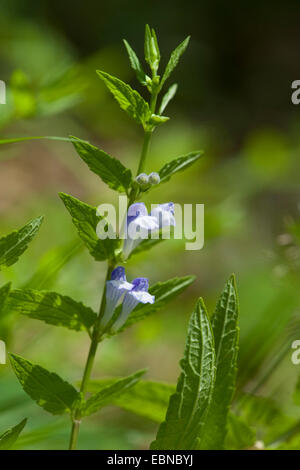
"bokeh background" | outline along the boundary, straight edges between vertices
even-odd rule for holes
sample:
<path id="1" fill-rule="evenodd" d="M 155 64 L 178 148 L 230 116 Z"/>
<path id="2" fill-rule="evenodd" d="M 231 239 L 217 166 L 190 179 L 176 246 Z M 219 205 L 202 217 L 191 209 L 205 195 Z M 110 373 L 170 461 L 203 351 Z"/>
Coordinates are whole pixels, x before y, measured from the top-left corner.
<path id="1" fill-rule="evenodd" d="M 118 106 L 94 72 L 98 68 L 117 76 L 142 92 L 129 65 L 121 38 L 126 38 L 141 58 L 145 22 L 150 23 L 157 30 L 164 66 L 172 49 L 190 33 L 193 39 L 171 79 L 179 84 L 178 94 L 167 110 L 171 120 L 155 132 L 146 170 L 155 171 L 172 158 L 199 148 L 206 152 L 201 162 L 150 193 L 145 202 L 205 203 L 205 248 L 198 252 L 184 251 L 184 241 L 168 241 L 138 257 L 128 268 L 128 277 L 147 276 L 152 283 L 179 275 L 195 274 L 198 278 L 189 289 L 159 313 L 101 345 L 94 370 L 94 377 L 120 376 L 147 366 L 149 379 L 174 383 L 178 376 L 188 318 L 198 297 L 202 296 L 211 312 L 226 280 L 233 271 L 237 276 L 241 310 L 240 333 L 241 338 L 237 398 L 245 391 L 271 398 L 287 419 L 300 420 L 300 408 L 293 403 L 292 396 L 300 367 L 291 363 L 292 341 L 300 338 L 300 253 L 299 184 L 300 108 L 291 103 L 291 82 L 299 77 L 300 30 L 299 25 L 300 3 L 296 1 L 169 1 L 41 1 L 1 0 L 0 5 L 0 78 L 8 84 L 7 104 L 0 107 L 0 137 L 35 136 L 75 136 L 87 139 L 118 158 L 135 172 L 142 141 L 142 132 Z M 69 216 L 56 194 L 62 190 L 93 205 L 116 200 L 116 195 L 88 170 L 69 143 L 43 140 L 0 146 L 0 235 L 22 226 L 31 218 L 43 214 L 45 218 L 41 231 L 17 264 L 1 273 L 1 284 L 11 279 L 13 286 L 58 290 L 97 309 L 106 265 L 94 261 L 81 245 Z M 6 341 L 10 350 L 42 365 L 75 382 L 80 379 L 88 348 L 86 335 L 52 327 L 7 313 L 0 318 L 0 338 Z M 68 442 L 69 423 L 67 418 L 53 418 L 33 403 L 23 392 L 9 367 L 0 366 L 0 431 L 26 417 L 31 418 L 16 448 L 31 449 L 64 449 Z M 156 424 L 110 406 L 83 423 L 78 447 L 88 449 L 141 449 L 147 447 L 157 428 Z"/>

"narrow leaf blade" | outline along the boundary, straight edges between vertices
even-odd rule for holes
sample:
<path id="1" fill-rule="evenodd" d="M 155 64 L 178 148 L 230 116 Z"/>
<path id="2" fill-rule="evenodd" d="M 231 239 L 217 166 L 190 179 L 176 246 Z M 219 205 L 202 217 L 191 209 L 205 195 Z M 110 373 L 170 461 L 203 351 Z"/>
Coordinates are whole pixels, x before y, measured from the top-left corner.
<path id="1" fill-rule="evenodd" d="M 135 71 L 137 78 L 140 82 L 141 84 L 146 85 L 147 83 L 146 79 L 146 75 L 137 56 L 135 52 L 131 47 L 129 43 L 124 39 L 123 41 L 127 51 L 132 69 Z"/>
<path id="2" fill-rule="evenodd" d="M 7 450 L 11 448 L 18 438 L 20 434 L 25 426 L 27 422 L 27 419 L 22 420 L 22 421 L 12 428 L 3 433 L 0 437 L 0 450 Z"/>
<path id="3" fill-rule="evenodd" d="M 177 47 L 172 53 L 169 60 L 162 78 L 160 86 L 160 90 L 162 88 L 165 82 L 169 77 L 177 65 L 179 61 L 181 56 L 185 51 L 188 45 L 190 39 L 189 35 L 184 41 L 177 46 Z"/>
<path id="4" fill-rule="evenodd" d="M 64 296 L 55 292 L 32 290 L 34 289 L 16 289 L 11 291 L 7 301 L 7 305 L 11 311 L 36 319 L 40 320 L 52 325 L 61 326 L 77 331 L 88 330 L 92 327 L 96 320 L 97 314 L 91 309 L 67 296 Z"/>
<path id="5" fill-rule="evenodd" d="M 113 404 L 123 409 L 158 423 L 164 420 L 170 396 L 175 392 L 175 386 L 169 384 L 158 382 L 140 380 L 131 388 L 125 391 L 111 402 Z M 89 384 L 88 391 L 94 393 L 102 389 L 109 384 L 117 380 L 117 379 L 104 379 L 91 381 Z"/>
<path id="6" fill-rule="evenodd" d="M 179 86 L 175 83 L 176 84 L 171 85 L 163 97 L 161 103 L 159 110 L 159 114 L 162 114 L 171 100 L 173 99 L 177 91 L 178 87 Z"/>
<path id="7" fill-rule="evenodd" d="M 93 414 L 105 406 L 112 403 L 114 399 L 127 390 L 135 385 L 142 375 L 147 371 L 142 370 L 125 378 L 116 381 L 103 388 L 97 393 L 91 396 L 83 406 L 81 410 L 82 415 L 86 416 Z"/>
<path id="8" fill-rule="evenodd" d="M 181 450 L 185 449 L 190 450 L 196 448 L 200 436 L 204 425 L 208 408 L 212 398 L 215 376 L 215 356 L 213 335 L 205 306 L 201 298 L 197 304 L 195 310 L 190 319 L 186 346 L 183 358 L 180 363 L 182 371 L 178 381 L 175 394 L 171 396 L 165 420 L 160 426 L 156 439 L 151 445 L 151 449 L 162 450 Z"/>
<path id="9" fill-rule="evenodd" d="M 38 231 L 40 227 L 44 217 L 37 217 L 20 229 L 15 231 L 0 239 L 0 270 L 2 266 L 9 267 L 15 263 L 27 248 L 29 243 L 34 237 Z"/>
<path id="10" fill-rule="evenodd" d="M 159 172 L 160 180 L 161 183 L 167 181 L 176 173 L 187 169 L 197 161 L 203 156 L 203 151 L 195 151 L 185 155 L 177 158 L 169 162 L 163 166 Z"/>
<path id="11" fill-rule="evenodd" d="M 49 371 L 38 365 L 34 364 L 18 355 L 13 354 L 9 354 L 10 360 L 15 373 L 21 385 L 26 393 L 40 406 L 54 415 L 57 415 L 71 412 L 72 408 L 79 398 L 79 394 L 75 388 L 70 384 L 62 379 L 56 374 Z"/>

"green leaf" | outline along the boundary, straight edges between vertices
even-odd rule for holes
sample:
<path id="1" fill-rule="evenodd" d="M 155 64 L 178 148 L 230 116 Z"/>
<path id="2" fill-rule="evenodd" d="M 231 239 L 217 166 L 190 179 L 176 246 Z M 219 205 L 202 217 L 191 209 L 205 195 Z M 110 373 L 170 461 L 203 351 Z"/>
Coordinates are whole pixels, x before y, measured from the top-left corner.
<path id="1" fill-rule="evenodd" d="M 125 410 L 159 423 L 164 419 L 169 401 L 170 395 L 175 392 L 175 386 L 168 384 L 158 382 L 146 381 L 141 380 L 135 384 L 132 388 L 126 390 L 119 396 L 113 399 L 112 404 L 113 404 Z M 115 382 L 117 379 L 103 379 L 89 382 L 88 391 L 94 393 L 101 390 L 106 386 Z"/>
<path id="2" fill-rule="evenodd" d="M 195 280 L 195 276 L 187 276 L 183 277 L 176 277 L 164 282 L 159 282 L 150 287 L 149 292 L 150 294 L 155 296 L 155 300 L 154 304 L 140 304 L 133 310 L 128 319 L 122 328 L 116 333 L 108 332 L 108 335 L 113 335 L 119 333 L 127 328 L 140 321 L 146 317 L 154 313 L 163 307 L 171 300 L 185 289 Z M 118 316 L 121 310 L 121 306 L 119 306 L 114 314 L 114 318 Z"/>
<path id="3" fill-rule="evenodd" d="M 18 438 L 20 434 L 25 426 L 27 422 L 27 419 L 23 419 L 21 422 L 12 428 L 8 430 L 1 435 L 0 436 L 0 450 L 7 450 L 11 448 Z"/>
<path id="4" fill-rule="evenodd" d="M 165 420 L 160 426 L 156 439 L 151 445 L 151 449 L 164 450 L 174 450 L 185 449 L 190 450 L 196 448 L 203 429 L 208 409 L 212 398 L 215 378 L 215 356 L 213 335 L 205 306 L 201 298 L 197 304 L 195 310 L 190 319 L 186 346 L 183 358 L 180 363 L 182 371 L 178 381 L 175 394 L 171 396 Z"/>
<path id="5" fill-rule="evenodd" d="M 142 84 L 147 86 L 147 82 L 146 75 L 136 54 L 127 41 L 124 39 L 123 41 L 127 51 L 132 69 L 135 71 L 137 78 L 140 82 Z"/>
<path id="6" fill-rule="evenodd" d="M 99 176 L 110 188 L 120 192 L 128 193 L 132 180 L 132 176 L 131 171 L 124 166 L 120 161 L 108 155 L 108 154 L 87 142 L 77 139 L 73 144 L 77 152 L 84 162 L 88 165 L 89 169 Z"/>
<path id="7" fill-rule="evenodd" d="M 148 121 L 151 116 L 151 112 L 148 104 L 141 96 L 136 90 L 134 90 L 127 84 L 117 78 L 110 75 L 102 71 L 97 70 L 98 74 L 118 102 L 121 108 L 127 112 L 134 120 L 145 127 Z"/>
<path id="8" fill-rule="evenodd" d="M 226 449 L 231 450 L 241 450 L 249 448 L 254 444 L 256 438 L 256 434 L 254 429 L 248 426 L 248 425 L 241 417 L 237 416 L 232 413 L 229 413 L 228 418 L 228 433 L 226 439 Z"/>
<path id="9" fill-rule="evenodd" d="M 176 173 L 184 170 L 188 168 L 200 158 L 204 155 L 202 151 L 195 151 L 185 155 L 177 158 L 169 162 L 163 166 L 159 172 L 160 180 L 161 183 L 167 181 Z"/>
<path id="10" fill-rule="evenodd" d="M 70 214 L 73 222 L 78 232 L 79 236 L 85 244 L 89 251 L 96 261 L 102 261 L 108 259 L 113 259 L 115 250 L 119 245 L 119 240 L 110 238 L 107 238 L 103 240 L 99 239 L 96 233 L 97 224 L 102 220 L 106 220 L 102 217 L 97 215 L 97 209 L 65 193 L 59 193 L 59 195 Z M 109 230 L 109 224 L 105 227 Z"/>
<path id="11" fill-rule="evenodd" d="M 218 450 L 222 449 L 227 431 L 227 418 L 234 392 L 236 379 L 239 336 L 239 312 L 238 299 L 234 276 L 231 276 L 224 288 L 211 321 L 214 335 L 216 356 L 216 378 L 213 396 L 203 432 L 203 436 L 200 442 L 199 449 L 206 450 Z"/>
<path id="12" fill-rule="evenodd" d="M 32 318 L 40 320 L 53 325 L 61 326 L 78 331 L 83 330 L 89 330 L 96 321 L 97 315 L 93 310 L 67 296 L 64 296 L 55 292 L 41 291 L 29 289 L 17 289 L 11 291 L 7 301 L 7 305 L 11 310 Z"/>
<path id="13" fill-rule="evenodd" d="M 293 396 L 294 403 L 297 405 L 300 405 L 300 376 L 299 374 L 297 381 Z"/>
<path id="14" fill-rule="evenodd" d="M 84 417 L 92 414 L 96 412 L 100 409 L 107 405 L 112 403 L 113 399 L 114 399 L 122 393 L 135 385 L 142 375 L 147 371 L 142 370 L 125 378 L 116 381 L 110 384 L 103 388 L 97 393 L 91 396 L 81 408 L 81 413 Z"/>
<path id="15" fill-rule="evenodd" d="M 2 265 L 7 267 L 12 265 L 18 260 L 20 256 L 27 248 L 29 243 L 37 233 L 43 220 L 43 217 L 37 217 L 20 229 L 15 231 L 4 237 L 0 238 L 0 270 Z"/>
<path id="16" fill-rule="evenodd" d="M 162 114 L 165 109 L 170 101 L 173 99 L 177 91 L 178 87 L 179 86 L 175 83 L 176 84 L 171 85 L 167 91 L 164 95 L 162 99 L 161 104 L 159 110 L 159 114 Z"/>
<path id="17" fill-rule="evenodd" d="M 144 53 L 146 62 L 150 65 L 151 63 L 151 54 L 150 51 L 152 34 L 151 36 L 151 30 L 148 24 L 146 24 L 145 29 L 144 51 Z"/>
<path id="18" fill-rule="evenodd" d="M 2 310 L 5 304 L 10 291 L 11 285 L 11 283 L 9 282 L 0 288 L 0 316 L 2 311 Z"/>
<path id="19" fill-rule="evenodd" d="M 156 126 L 164 123 L 168 121 L 170 118 L 166 116 L 156 115 L 158 114 L 152 114 L 149 120 L 149 124 L 154 125 Z"/>
<path id="20" fill-rule="evenodd" d="M 167 65 L 160 84 L 160 89 L 162 88 L 165 82 L 169 77 L 177 65 L 181 56 L 185 51 L 188 45 L 190 39 L 189 35 L 183 42 L 179 44 L 177 48 L 173 51 L 170 57 L 169 61 Z"/>
<path id="21" fill-rule="evenodd" d="M 32 363 L 18 355 L 13 354 L 9 354 L 10 360 L 15 373 L 21 385 L 26 393 L 43 408 L 54 415 L 57 415 L 71 412 L 72 408 L 79 399 L 80 395 L 74 387 L 62 379 L 57 374 L 52 373 L 40 366 Z"/>

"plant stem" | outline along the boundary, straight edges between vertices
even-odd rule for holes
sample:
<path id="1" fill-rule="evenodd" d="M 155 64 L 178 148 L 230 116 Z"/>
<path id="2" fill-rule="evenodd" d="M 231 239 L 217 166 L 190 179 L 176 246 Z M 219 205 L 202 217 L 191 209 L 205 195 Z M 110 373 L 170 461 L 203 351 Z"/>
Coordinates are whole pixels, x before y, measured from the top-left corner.
<path id="1" fill-rule="evenodd" d="M 108 265 L 105 283 L 98 316 L 93 329 L 90 347 L 81 383 L 80 392 L 84 398 L 91 374 L 99 342 L 100 327 L 100 323 L 105 307 L 105 301 L 106 281 L 110 279 L 111 273 L 115 266 L 115 263 L 110 262 Z M 77 409 L 72 417 L 72 426 L 69 445 L 69 450 L 74 450 L 76 449 L 81 421 L 80 409 Z M 137 174 L 138 175 L 144 170 L 146 159 L 153 130 L 153 128 L 145 130 L 143 143 Z M 158 92 L 157 88 L 152 92 L 150 106 L 151 112 L 155 114 Z M 136 197 L 136 192 L 132 191 L 130 195 L 128 206 L 134 202 Z"/>
<path id="2" fill-rule="evenodd" d="M 147 154 L 148 154 L 149 146 L 153 130 L 153 129 L 149 130 L 145 130 L 143 143 L 137 174 L 138 175 L 144 171 Z M 153 115 L 155 112 L 156 107 L 158 92 L 156 88 L 152 93 L 151 96 L 150 105 L 150 109 Z"/>
<path id="3" fill-rule="evenodd" d="M 88 355 L 81 383 L 80 391 L 83 397 L 84 398 L 92 370 L 98 346 L 99 341 L 100 323 L 105 307 L 105 300 L 106 282 L 110 277 L 115 264 L 111 263 L 108 266 L 107 271 L 99 312 L 96 322 L 93 329 L 92 338 Z M 69 446 L 69 450 L 75 450 L 76 448 L 81 420 L 80 410 L 76 410 L 72 419 L 72 427 Z"/>

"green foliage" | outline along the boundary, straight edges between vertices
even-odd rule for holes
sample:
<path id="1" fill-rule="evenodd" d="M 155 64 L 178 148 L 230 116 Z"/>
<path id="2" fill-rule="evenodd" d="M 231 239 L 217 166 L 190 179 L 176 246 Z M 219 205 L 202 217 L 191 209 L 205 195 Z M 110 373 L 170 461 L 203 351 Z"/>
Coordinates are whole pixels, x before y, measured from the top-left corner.
<path id="1" fill-rule="evenodd" d="M 159 172 L 160 179 L 160 183 L 168 181 L 176 172 L 182 171 L 186 169 L 196 162 L 197 160 L 203 156 L 203 151 L 195 151 L 185 155 L 177 158 L 169 162 L 163 166 Z"/>
<path id="2" fill-rule="evenodd" d="M 194 281 L 195 277 L 193 276 L 187 276 L 183 277 L 176 277 L 167 281 L 159 282 L 155 284 L 149 288 L 149 293 L 155 296 L 155 300 L 154 304 L 140 304 L 133 310 L 128 319 L 122 328 L 115 333 L 109 332 L 108 334 L 110 335 L 119 333 L 148 316 L 154 313 L 165 306 L 168 302 L 178 295 L 185 289 Z M 114 318 L 118 316 L 122 307 L 118 306 L 114 315 Z"/>
<path id="3" fill-rule="evenodd" d="M 13 311 L 29 317 L 40 320 L 52 325 L 61 326 L 78 331 L 83 330 L 89 330 L 95 322 L 97 314 L 80 302 L 77 302 L 68 296 L 64 296 L 55 292 L 41 291 L 30 289 L 17 289 L 11 291 L 7 303 L 8 307 Z"/>
<path id="4" fill-rule="evenodd" d="M 145 36 L 144 47 L 145 59 L 146 61 L 149 65 L 154 75 L 155 75 L 158 69 L 160 60 L 160 53 L 156 34 L 154 29 L 153 28 L 151 29 L 148 24 L 147 24 L 145 28 Z"/>
<path id="5" fill-rule="evenodd" d="M 242 418 L 230 413 L 228 416 L 228 433 L 226 439 L 226 449 L 239 450 L 243 450 L 249 448 L 254 444 L 256 436 L 255 430 L 248 426 L 246 422 Z"/>
<path id="6" fill-rule="evenodd" d="M 120 161 L 108 155 L 108 154 L 87 142 L 77 139 L 73 144 L 77 152 L 84 162 L 88 165 L 89 169 L 99 176 L 110 188 L 120 192 L 124 192 L 127 194 L 132 182 L 132 175 L 130 170 L 125 168 Z"/>
<path id="7" fill-rule="evenodd" d="M 146 75 L 136 54 L 127 41 L 124 39 L 123 41 L 125 45 L 129 58 L 132 69 L 135 71 L 137 78 L 142 85 L 147 85 L 147 76 Z M 148 80 L 150 80 L 149 76 Z"/>
<path id="8" fill-rule="evenodd" d="M 294 392 L 293 398 L 296 405 L 300 405 L 300 376 L 299 374 L 298 378 Z"/>
<path id="9" fill-rule="evenodd" d="M 96 233 L 96 228 L 99 222 L 105 218 L 97 215 L 97 209 L 65 193 L 59 193 L 59 195 L 70 214 L 73 222 L 76 227 L 80 237 L 96 261 L 103 261 L 107 259 L 114 259 L 115 250 L 118 249 L 119 241 L 111 238 L 107 238 L 103 240 L 99 239 Z M 107 223 L 107 230 L 109 227 Z"/>
<path id="10" fill-rule="evenodd" d="M 151 116 L 151 112 L 148 104 L 141 96 L 137 91 L 132 89 L 130 86 L 119 79 L 108 74 L 102 71 L 98 70 L 97 72 L 100 77 L 118 102 L 121 108 L 127 112 L 137 123 L 142 124 L 145 129 Z"/>
<path id="11" fill-rule="evenodd" d="M 120 379 L 113 382 L 108 385 L 103 387 L 100 391 L 93 395 L 85 402 L 81 408 L 81 416 L 87 416 L 93 414 L 105 406 L 112 403 L 114 399 L 134 386 L 140 378 L 147 371 L 142 370 L 125 378 Z"/>
<path id="12" fill-rule="evenodd" d="M 197 304 L 195 310 L 190 319 L 186 346 L 183 358 L 180 363 L 182 371 L 177 384 L 176 392 L 170 399 L 165 421 L 161 424 L 157 434 L 156 440 L 151 444 L 151 449 L 166 450 L 191 449 L 197 448 L 205 421 L 208 409 L 212 399 L 215 379 L 215 355 L 213 334 L 204 303 L 201 298 Z"/>
<path id="13" fill-rule="evenodd" d="M 18 355 L 13 354 L 9 354 L 10 360 L 15 373 L 20 383 L 24 390 L 36 403 L 47 411 L 54 415 L 69 413 L 78 401 L 80 396 L 76 389 L 71 385 L 62 379 L 55 373 L 50 372 L 41 366 L 34 364 Z"/>
<path id="14" fill-rule="evenodd" d="M 159 110 L 159 114 L 162 114 L 165 109 L 169 103 L 174 97 L 177 91 L 178 87 L 179 86 L 175 83 L 176 84 L 171 85 L 167 91 L 164 95 L 162 99 L 161 104 Z"/>
<path id="15" fill-rule="evenodd" d="M 11 288 L 11 283 L 8 283 L 6 284 L 0 288 L 0 315 L 5 304 Z"/>
<path id="16" fill-rule="evenodd" d="M 25 426 L 27 422 L 27 419 L 22 420 L 22 421 L 12 428 L 8 430 L 1 435 L 0 436 L 0 450 L 7 450 L 11 448 L 18 438 L 20 434 Z"/>
<path id="17" fill-rule="evenodd" d="M 216 377 L 213 395 L 200 444 L 200 449 L 222 449 L 223 447 L 226 434 L 227 417 L 235 389 L 239 335 L 239 329 L 238 325 L 239 315 L 238 299 L 237 294 L 234 276 L 232 276 L 227 283 L 217 305 L 216 310 L 211 320 L 214 337 L 216 357 Z"/>
<path id="18" fill-rule="evenodd" d="M 177 65 L 179 61 L 181 56 L 185 51 L 188 45 L 190 39 L 189 35 L 184 41 L 177 46 L 177 48 L 173 51 L 171 55 L 160 83 L 160 89 L 162 88 L 165 82 L 169 77 Z"/>
<path id="19" fill-rule="evenodd" d="M 113 404 L 125 410 L 159 423 L 164 419 L 166 412 L 170 396 L 175 392 L 175 386 L 168 384 L 157 382 L 141 380 L 128 390 L 124 391 L 117 397 L 112 400 L 112 404 Z M 89 384 L 88 390 L 93 393 L 99 391 L 109 384 L 113 383 L 117 379 L 102 379 L 91 381 Z"/>
<path id="20" fill-rule="evenodd" d="M 38 231 L 40 227 L 44 217 L 37 217 L 20 229 L 15 231 L 4 237 L 0 238 L 0 270 L 2 266 L 9 267 L 15 263 L 27 248 L 29 243 L 34 237 Z"/>

